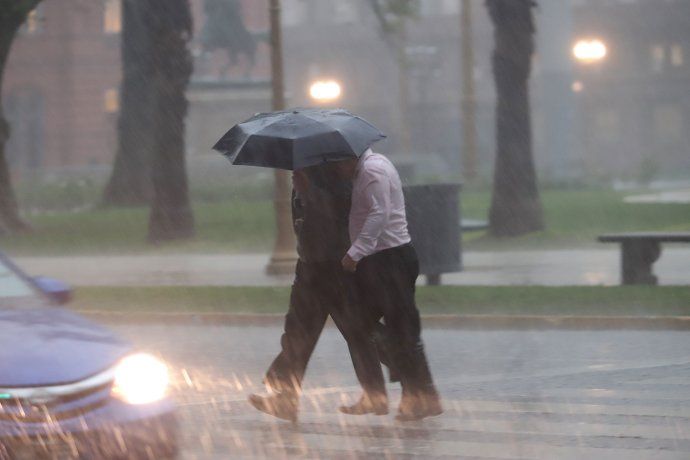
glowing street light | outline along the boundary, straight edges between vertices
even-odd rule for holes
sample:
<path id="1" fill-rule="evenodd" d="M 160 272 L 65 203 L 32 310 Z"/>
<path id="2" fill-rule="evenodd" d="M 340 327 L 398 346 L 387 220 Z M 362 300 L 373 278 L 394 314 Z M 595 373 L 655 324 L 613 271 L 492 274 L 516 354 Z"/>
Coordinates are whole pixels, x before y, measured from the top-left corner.
<path id="1" fill-rule="evenodd" d="M 582 39 L 575 43 L 572 50 L 573 56 L 579 61 L 585 64 L 589 64 L 601 61 L 606 57 L 608 52 L 606 44 L 599 39 Z"/>
<path id="2" fill-rule="evenodd" d="M 337 100 L 340 96 L 342 91 L 341 86 L 337 81 L 331 80 L 320 80 L 313 83 L 312 84 L 309 91 L 311 98 L 319 102 L 328 102 Z"/>

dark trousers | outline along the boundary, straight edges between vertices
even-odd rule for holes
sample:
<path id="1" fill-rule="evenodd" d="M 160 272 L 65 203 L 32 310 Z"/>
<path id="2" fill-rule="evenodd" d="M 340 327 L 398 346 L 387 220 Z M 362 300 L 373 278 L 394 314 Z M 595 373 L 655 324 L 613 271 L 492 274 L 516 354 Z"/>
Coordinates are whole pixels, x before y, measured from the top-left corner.
<path id="1" fill-rule="evenodd" d="M 369 312 L 366 316 L 377 320 L 383 316 L 385 324 L 385 332 L 384 351 L 393 366 L 399 373 L 404 397 L 420 395 L 438 397 L 427 361 L 421 336 L 420 316 L 415 301 L 415 283 L 419 273 L 419 265 L 416 251 L 410 243 L 393 248 L 384 250 L 364 258 L 358 263 L 355 278 L 358 300 L 362 307 Z"/>
<path id="2" fill-rule="evenodd" d="M 357 377 L 364 391 L 374 397 L 385 393 L 385 385 L 377 351 L 372 338 L 373 330 L 378 318 L 374 318 L 372 312 L 363 310 L 353 296 L 355 292 L 354 276 L 345 272 L 338 261 L 317 263 L 305 263 L 298 260 L 295 278 L 291 292 L 289 310 L 285 317 L 284 332 L 281 338 L 281 351 L 268 369 L 265 382 L 275 391 L 297 393 L 300 388 L 308 363 L 328 316 L 331 316 L 347 343 Z"/>

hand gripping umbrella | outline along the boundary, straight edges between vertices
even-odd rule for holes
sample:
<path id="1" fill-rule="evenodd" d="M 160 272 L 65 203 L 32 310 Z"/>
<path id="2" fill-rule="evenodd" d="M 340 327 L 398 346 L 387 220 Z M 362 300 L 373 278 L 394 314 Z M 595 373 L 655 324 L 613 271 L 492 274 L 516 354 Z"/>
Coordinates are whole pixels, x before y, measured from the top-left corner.
<path id="1" fill-rule="evenodd" d="M 212 148 L 228 157 L 233 164 L 265 167 L 290 170 L 296 170 L 327 162 L 336 161 L 359 156 L 374 143 L 386 137 L 383 133 L 365 120 L 342 109 L 297 109 L 292 110 L 258 114 L 244 122 L 234 125 Z"/>

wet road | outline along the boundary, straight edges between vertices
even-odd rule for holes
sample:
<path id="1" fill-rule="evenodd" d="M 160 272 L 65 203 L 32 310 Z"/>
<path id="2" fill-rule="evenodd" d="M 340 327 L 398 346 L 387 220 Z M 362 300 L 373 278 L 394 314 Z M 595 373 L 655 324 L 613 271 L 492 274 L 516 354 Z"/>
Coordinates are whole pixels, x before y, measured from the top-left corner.
<path id="1" fill-rule="evenodd" d="M 393 417 L 400 394 L 398 385 L 389 385 L 392 402 L 391 414 L 385 417 L 340 415 L 335 408 L 343 401 L 355 401 L 359 392 L 343 339 L 330 327 L 321 338 L 307 374 L 298 425 L 293 425 L 256 412 L 246 402 L 247 393 L 262 391 L 261 376 L 278 350 L 279 327 L 127 326 L 113 327 L 145 350 L 161 353 L 173 367 L 175 393 L 184 423 L 184 459 L 272 458 L 385 459 L 391 458 L 540 459 L 690 459 L 690 333 L 662 331 L 487 331 L 425 330 L 424 335 L 432 367 L 447 409 L 443 416 L 409 424 L 396 423 Z"/>

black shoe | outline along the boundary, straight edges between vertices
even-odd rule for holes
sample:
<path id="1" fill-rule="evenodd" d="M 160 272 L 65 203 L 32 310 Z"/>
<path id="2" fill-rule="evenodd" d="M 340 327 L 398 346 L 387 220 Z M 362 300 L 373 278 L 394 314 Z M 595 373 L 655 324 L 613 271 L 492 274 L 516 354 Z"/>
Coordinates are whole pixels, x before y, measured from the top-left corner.
<path id="1" fill-rule="evenodd" d="M 267 396 L 262 396 L 254 394 L 250 394 L 248 398 L 250 404 L 255 408 L 260 411 L 278 418 L 290 421 L 294 423 L 297 421 L 298 408 L 298 397 L 291 395 L 278 394 Z"/>
<path id="2" fill-rule="evenodd" d="M 398 413 L 395 418 L 398 421 L 404 422 L 421 420 L 427 417 L 436 416 L 443 413 L 443 409 L 438 395 L 424 395 L 422 396 L 403 396 L 399 408 Z"/>
<path id="3" fill-rule="evenodd" d="M 348 406 L 340 406 L 338 411 L 350 415 L 363 415 L 372 413 L 376 415 L 385 415 L 389 413 L 387 399 L 386 395 L 373 398 L 363 395 L 356 404 Z"/>

